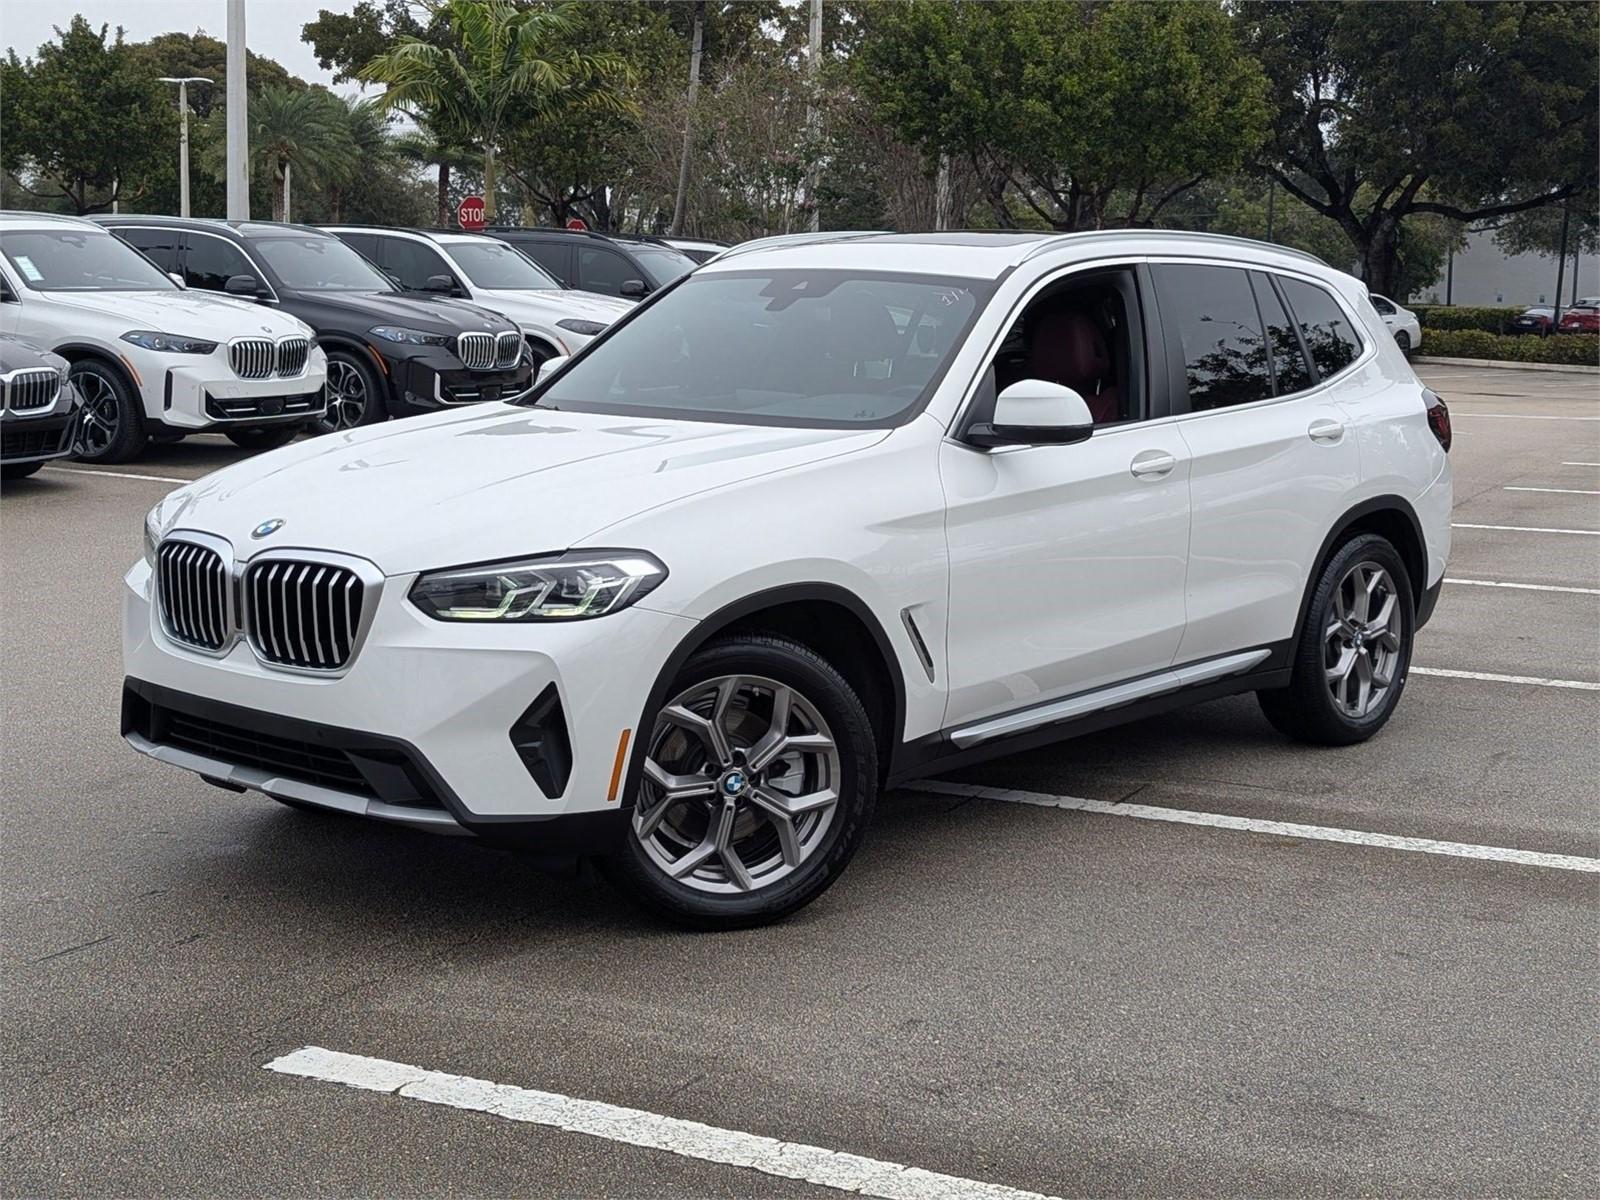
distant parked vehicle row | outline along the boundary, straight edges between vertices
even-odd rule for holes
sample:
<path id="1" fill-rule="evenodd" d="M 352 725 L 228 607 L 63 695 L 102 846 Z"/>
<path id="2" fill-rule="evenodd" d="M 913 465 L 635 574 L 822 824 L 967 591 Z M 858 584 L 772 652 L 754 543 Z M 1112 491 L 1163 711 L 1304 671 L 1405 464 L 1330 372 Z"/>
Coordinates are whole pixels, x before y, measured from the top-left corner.
<path id="1" fill-rule="evenodd" d="M 661 239 L 639 235 L 611 235 L 554 228 L 494 226 L 484 231 L 520 250 L 567 287 L 637 301 L 694 269 L 698 261 Z"/>
<path id="2" fill-rule="evenodd" d="M 1592 300 L 1587 303 L 1580 303 L 1563 312 L 1557 332 L 1562 333 L 1600 333 L 1600 304 Z"/>

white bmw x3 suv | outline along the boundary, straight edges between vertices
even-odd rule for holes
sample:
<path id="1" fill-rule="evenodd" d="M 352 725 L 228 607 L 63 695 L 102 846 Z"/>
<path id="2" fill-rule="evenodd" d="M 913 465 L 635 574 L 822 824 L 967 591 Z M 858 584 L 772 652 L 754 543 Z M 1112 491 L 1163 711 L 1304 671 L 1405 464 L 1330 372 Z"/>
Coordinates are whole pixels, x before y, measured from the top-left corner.
<path id="1" fill-rule="evenodd" d="M 843 235 L 730 252 L 647 301 L 576 358 L 553 364 L 530 398 L 320 439 L 233 466 L 174 492 L 148 514 L 145 553 L 125 577 L 123 733 L 136 749 L 236 790 L 423 827 L 599 856 L 611 877 L 653 907 L 692 924 L 743 925 L 789 913 L 831 885 L 859 846 L 880 789 L 1008 751 L 1230 693 L 1254 691 L 1275 727 L 1304 742 L 1355 744 L 1387 722 L 1405 686 L 1414 635 L 1438 599 L 1450 537 L 1449 411 L 1419 383 L 1355 279 L 1285 248 L 1205 235 L 1125 231 L 1070 234 Z"/>
<path id="2" fill-rule="evenodd" d="M 282 445 L 323 411 L 326 361 L 309 326 L 288 314 L 204 292 L 185 290 L 140 254 L 94 222 L 72 217 L 12 212 L 0 213 L 0 332 L 24 337 L 70 360 L 72 379 L 84 399 L 77 457 L 108 464 L 136 457 L 149 439 L 209 431 L 222 432 L 242 448 L 267 449 Z"/>

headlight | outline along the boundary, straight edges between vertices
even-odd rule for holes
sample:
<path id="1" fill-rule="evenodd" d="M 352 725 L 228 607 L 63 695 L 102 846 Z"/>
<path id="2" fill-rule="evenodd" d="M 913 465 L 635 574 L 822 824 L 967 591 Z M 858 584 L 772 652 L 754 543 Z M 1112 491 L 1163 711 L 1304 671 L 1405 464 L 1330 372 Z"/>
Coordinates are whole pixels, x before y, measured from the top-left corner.
<path id="1" fill-rule="evenodd" d="M 542 621 L 592 618 L 619 610 L 638 600 L 666 579 L 668 569 L 654 557 L 638 550 L 601 553 L 586 552 L 433 572 L 420 576 L 409 592 L 411 602 L 432 618 L 448 621 Z"/>
<path id="2" fill-rule="evenodd" d="M 573 319 L 563 319 L 556 322 L 557 327 L 584 336 L 596 336 L 606 330 L 607 326 L 602 323 Z"/>
<path id="3" fill-rule="evenodd" d="M 142 331 L 136 330 L 121 334 L 123 340 L 152 351 L 185 354 L 205 355 L 214 352 L 219 342 L 180 336 L 154 331 Z"/>
<path id="4" fill-rule="evenodd" d="M 372 336 L 391 342 L 419 345 L 426 345 L 447 347 L 452 345 L 454 340 L 450 335 L 440 334 L 402 327 L 379 326 L 368 330 Z"/>
<path id="5" fill-rule="evenodd" d="M 143 553 L 147 564 L 154 566 L 161 534 L 160 521 L 160 513 L 162 505 L 158 503 L 145 515 L 144 524 Z"/>

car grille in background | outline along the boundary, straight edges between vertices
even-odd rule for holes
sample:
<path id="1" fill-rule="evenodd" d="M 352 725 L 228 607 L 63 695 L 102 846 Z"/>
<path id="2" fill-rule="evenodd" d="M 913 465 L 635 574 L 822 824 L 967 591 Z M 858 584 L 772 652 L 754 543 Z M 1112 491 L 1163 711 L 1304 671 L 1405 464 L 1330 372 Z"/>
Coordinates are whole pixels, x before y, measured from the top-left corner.
<path id="1" fill-rule="evenodd" d="M 362 611 L 364 584 L 352 570 L 324 563 L 272 559 L 249 566 L 244 581 L 249 637 L 258 654 L 268 662 L 306 669 L 335 670 L 346 665 L 353 654 Z"/>
<path id="2" fill-rule="evenodd" d="M 458 355 L 465 367 L 475 370 L 508 369 L 515 367 L 521 359 L 523 346 L 523 336 L 515 331 L 507 331 L 494 335 L 484 332 L 469 332 L 460 334 L 457 341 Z"/>
<path id="3" fill-rule="evenodd" d="M 229 582 L 227 569 L 220 555 L 207 547 L 179 540 L 168 540 L 161 545 L 158 557 L 158 588 L 162 615 L 167 632 L 178 641 L 208 650 L 218 650 L 225 644 L 231 631 L 228 597 Z"/>
<path id="4" fill-rule="evenodd" d="M 0 434 L 0 456 L 7 459 L 37 457 L 65 452 L 69 449 L 74 429 L 74 423 L 69 422 L 58 429 L 34 429 L 6 430 Z"/>
<path id="5" fill-rule="evenodd" d="M 276 344 L 276 373 L 281 377 L 297 376 L 305 370 L 309 354 L 310 342 L 304 338 L 288 338 Z"/>
<path id="6" fill-rule="evenodd" d="M 231 367 L 239 377 L 249 379 L 263 379 L 271 377 L 275 370 L 276 344 L 268 339 L 247 338 L 234 341 L 229 344 L 229 358 Z"/>
<path id="7" fill-rule="evenodd" d="M 16 412 L 36 411 L 47 408 L 56 400 L 61 384 L 61 377 L 57 371 L 47 368 L 43 369 L 17 371 L 4 385 L 3 408 Z"/>

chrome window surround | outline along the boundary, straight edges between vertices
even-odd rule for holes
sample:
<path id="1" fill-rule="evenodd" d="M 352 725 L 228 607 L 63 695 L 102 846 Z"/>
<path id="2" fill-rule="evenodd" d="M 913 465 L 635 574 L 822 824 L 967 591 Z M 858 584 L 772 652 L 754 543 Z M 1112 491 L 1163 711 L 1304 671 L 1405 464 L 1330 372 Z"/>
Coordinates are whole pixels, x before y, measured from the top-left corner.
<path id="1" fill-rule="evenodd" d="M 152 571 L 151 598 L 164 639 L 176 649 L 216 659 L 226 658 L 242 640 L 249 648 L 254 659 L 266 670 L 328 680 L 345 675 L 357 659 L 374 620 L 386 578 L 371 561 L 342 553 L 296 547 L 272 547 L 238 559 L 230 542 L 213 534 L 174 528 L 159 543 L 164 546 L 169 539 L 195 543 L 220 554 L 229 582 L 227 597 L 227 631 L 222 647 L 213 651 L 181 641 L 170 632 L 156 574 Z M 271 661 L 260 652 L 245 631 L 249 627 L 247 589 L 243 586 L 245 570 L 254 564 L 286 561 L 339 567 L 353 572 L 363 584 L 362 604 L 348 659 L 340 668 L 303 668 Z"/>
<path id="2" fill-rule="evenodd" d="M 16 369 L 0 375 L 0 385 L 4 386 L 0 394 L 0 411 L 14 412 L 18 415 L 42 415 L 49 412 L 59 398 L 65 382 L 65 375 L 52 368 L 29 367 Z M 31 386 L 40 393 L 49 395 L 43 403 L 31 403 L 21 407 L 14 407 L 17 394 Z M 30 379 L 38 382 L 30 384 Z M 39 384 L 54 385 L 44 387 Z"/>

